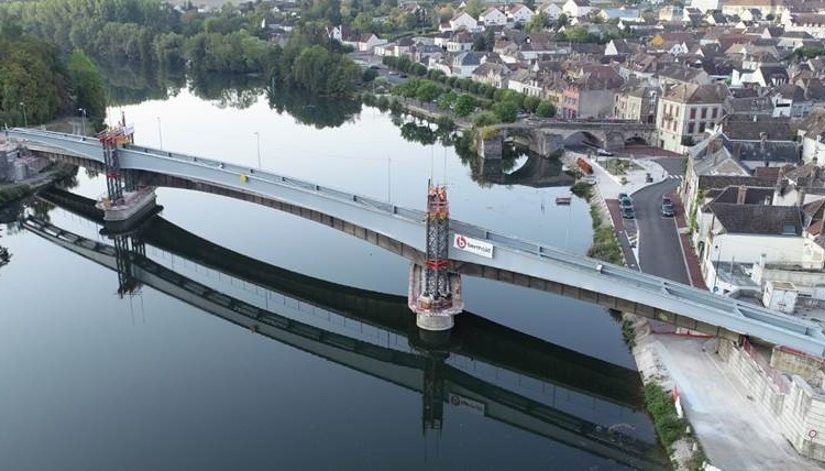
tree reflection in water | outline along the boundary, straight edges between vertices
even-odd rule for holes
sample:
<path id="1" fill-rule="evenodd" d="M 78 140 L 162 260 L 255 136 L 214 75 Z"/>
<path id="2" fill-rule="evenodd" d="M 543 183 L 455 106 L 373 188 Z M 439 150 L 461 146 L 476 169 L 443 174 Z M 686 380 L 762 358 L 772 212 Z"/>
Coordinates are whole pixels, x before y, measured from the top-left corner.
<path id="1" fill-rule="evenodd" d="M 280 114 L 287 113 L 293 117 L 298 123 L 311 126 L 319 129 L 339 127 L 345 123 L 353 121 L 355 116 L 361 112 L 361 101 L 356 98 L 333 98 L 314 96 L 304 91 L 280 87 L 276 88 L 270 86 L 266 89 L 269 106 Z"/>

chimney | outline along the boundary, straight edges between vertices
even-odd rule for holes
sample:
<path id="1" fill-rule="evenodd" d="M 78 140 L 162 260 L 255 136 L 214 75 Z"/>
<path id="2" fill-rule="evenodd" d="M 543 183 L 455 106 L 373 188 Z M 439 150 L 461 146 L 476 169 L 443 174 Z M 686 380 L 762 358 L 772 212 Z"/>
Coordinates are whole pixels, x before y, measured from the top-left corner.
<path id="1" fill-rule="evenodd" d="M 736 204 L 741 205 L 745 203 L 746 196 L 747 192 L 747 187 L 741 184 L 738 188 L 737 195 L 737 199 Z"/>
<path id="2" fill-rule="evenodd" d="M 804 204 L 805 199 L 806 195 L 806 191 L 805 187 L 797 187 L 797 206 L 801 208 Z"/>

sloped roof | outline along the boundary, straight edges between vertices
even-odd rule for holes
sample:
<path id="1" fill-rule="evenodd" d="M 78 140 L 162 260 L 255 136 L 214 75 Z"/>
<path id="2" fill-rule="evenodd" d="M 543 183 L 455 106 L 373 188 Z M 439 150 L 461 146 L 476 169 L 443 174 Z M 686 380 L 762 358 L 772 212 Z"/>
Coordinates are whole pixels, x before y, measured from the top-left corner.
<path id="1" fill-rule="evenodd" d="M 747 176 L 737 175 L 700 175 L 698 179 L 698 188 L 703 189 L 723 189 L 732 186 L 753 186 L 757 187 L 762 186 L 773 186 L 775 179 L 768 177 L 760 177 L 748 175 Z"/>
<path id="2" fill-rule="evenodd" d="M 774 187 L 758 187 L 736 186 L 729 186 L 724 189 L 713 199 L 712 203 L 725 203 L 736 204 L 757 205 L 766 204 L 770 205 L 773 198 L 774 191 Z M 740 192 L 744 193 L 742 203 L 739 203 Z"/>
<path id="3" fill-rule="evenodd" d="M 825 109 L 815 108 L 811 112 L 807 117 L 805 117 L 799 125 L 798 129 L 806 131 L 806 136 L 814 138 L 821 135 L 825 134 Z"/>
<path id="4" fill-rule="evenodd" d="M 673 87 L 665 93 L 665 98 L 670 100 L 693 104 L 712 103 L 723 103 L 728 94 L 727 86 L 723 84 L 716 84 L 700 85 L 689 83 L 687 84 L 680 84 Z"/>
<path id="5" fill-rule="evenodd" d="M 798 207 L 789 206 L 745 205 L 725 203 L 710 203 L 707 207 L 715 215 L 716 219 L 723 227 L 726 233 L 764 235 L 791 235 L 796 236 L 801 235 L 803 226 L 802 221 L 802 213 Z"/>
<path id="6" fill-rule="evenodd" d="M 792 141 L 794 136 L 791 131 L 791 122 L 790 118 L 775 118 L 768 116 L 761 116 L 756 119 L 750 116 L 738 115 L 728 115 L 721 122 L 722 130 L 726 137 L 730 139 L 757 140 L 761 139 L 763 132 L 768 140 L 779 140 Z"/>

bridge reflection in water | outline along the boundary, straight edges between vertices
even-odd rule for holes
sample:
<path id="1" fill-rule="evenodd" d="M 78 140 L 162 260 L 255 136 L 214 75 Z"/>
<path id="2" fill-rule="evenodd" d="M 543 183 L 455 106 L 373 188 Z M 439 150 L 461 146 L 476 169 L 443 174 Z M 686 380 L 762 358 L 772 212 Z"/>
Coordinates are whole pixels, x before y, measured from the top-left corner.
<path id="1" fill-rule="evenodd" d="M 424 430 L 443 428 L 444 402 L 625 465 L 643 469 L 664 469 L 667 463 L 653 436 L 644 437 L 633 431 L 633 423 L 647 420 L 641 410 L 640 386 L 637 372 L 571 351 L 465 312 L 451 333 L 421 332 L 407 310 L 406 297 L 382 294 L 338 285 L 275 267 L 213 244 L 156 216 L 128 234 L 111 234 L 112 244 L 98 242 L 69 232 L 31 216 L 22 223 L 27 230 L 118 273 L 120 294 L 132 293 L 144 285 L 269 338 L 420 393 L 423 401 L 422 424 Z M 274 312 L 199 281 L 146 256 L 147 248 L 171 255 L 277 294 L 283 299 Z M 42 193 L 43 199 L 99 224 L 103 216 L 91 200 L 56 189 Z M 317 325 L 321 317 L 340 318 L 359 323 L 383 334 L 373 338 L 332 325 Z M 315 323 L 306 318 L 308 309 L 314 312 Z M 494 378 L 485 377 L 484 372 L 495 371 Z M 383 340 L 392 337 L 402 341 L 390 342 Z M 509 383 L 499 377 L 516 378 Z"/>

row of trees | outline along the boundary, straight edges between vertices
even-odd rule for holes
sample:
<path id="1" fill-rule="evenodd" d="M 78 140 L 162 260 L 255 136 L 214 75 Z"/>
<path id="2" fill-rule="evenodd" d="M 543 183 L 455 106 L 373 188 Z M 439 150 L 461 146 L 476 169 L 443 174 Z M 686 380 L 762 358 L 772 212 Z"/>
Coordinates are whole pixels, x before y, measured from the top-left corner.
<path id="1" fill-rule="evenodd" d="M 23 33 L 19 27 L 9 22 L 3 22 L 0 26 L 0 118 L 5 124 L 16 125 L 41 123 L 67 113 L 76 113 L 77 108 L 84 108 L 88 116 L 100 123 L 105 115 L 105 97 L 102 77 L 93 62 L 81 51 L 75 51 L 67 58 L 61 54 L 58 48 L 44 41 Z"/>
<path id="2" fill-rule="evenodd" d="M 202 66 L 204 70 L 219 70 L 223 72 L 244 72 L 263 71 L 265 50 L 268 44 L 265 30 L 259 26 L 270 10 L 265 1 L 241 10 L 228 4 L 216 13 L 200 13 L 194 8 L 181 12 L 172 8 L 171 4 L 155 0 L 37 0 L 8 2 L 0 6 L 0 15 L 12 20 L 26 31 L 60 47 L 66 54 L 75 49 L 82 49 L 99 63 L 107 67 L 120 64 L 139 65 L 148 68 L 155 66 L 177 68 L 189 61 L 207 60 Z"/>
<path id="3" fill-rule="evenodd" d="M 283 48 L 269 41 L 260 22 L 271 13 L 267 2 L 260 2 L 240 8 L 227 5 L 214 14 L 203 14 L 192 8 L 181 12 L 158 0 L 37 0 L 13 2 L 0 6 L 0 15 L 14 19 L 27 31 L 61 47 L 66 54 L 75 49 L 83 50 L 109 70 L 128 64 L 146 72 L 153 70 L 182 71 L 186 64 L 197 74 L 260 74 L 271 78 L 275 82 L 292 86 L 324 96 L 338 96 L 352 92 L 360 79 L 360 70 L 343 52 L 338 44 L 331 41 L 323 24 L 310 22 L 294 31 L 288 44 Z"/>
<path id="4" fill-rule="evenodd" d="M 491 98 L 481 97 L 468 93 L 459 93 L 443 84 L 432 80 L 413 78 L 393 88 L 393 94 L 416 99 L 421 101 L 437 103 L 439 109 L 451 112 L 460 117 L 465 117 L 480 109 L 486 111 L 475 118 L 481 121 L 480 125 L 486 125 L 502 122 L 514 122 L 520 113 L 531 113 L 541 117 L 551 117 L 555 115 L 556 109 L 552 103 L 534 96 L 528 96 L 513 90 L 494 89 Z"/>

